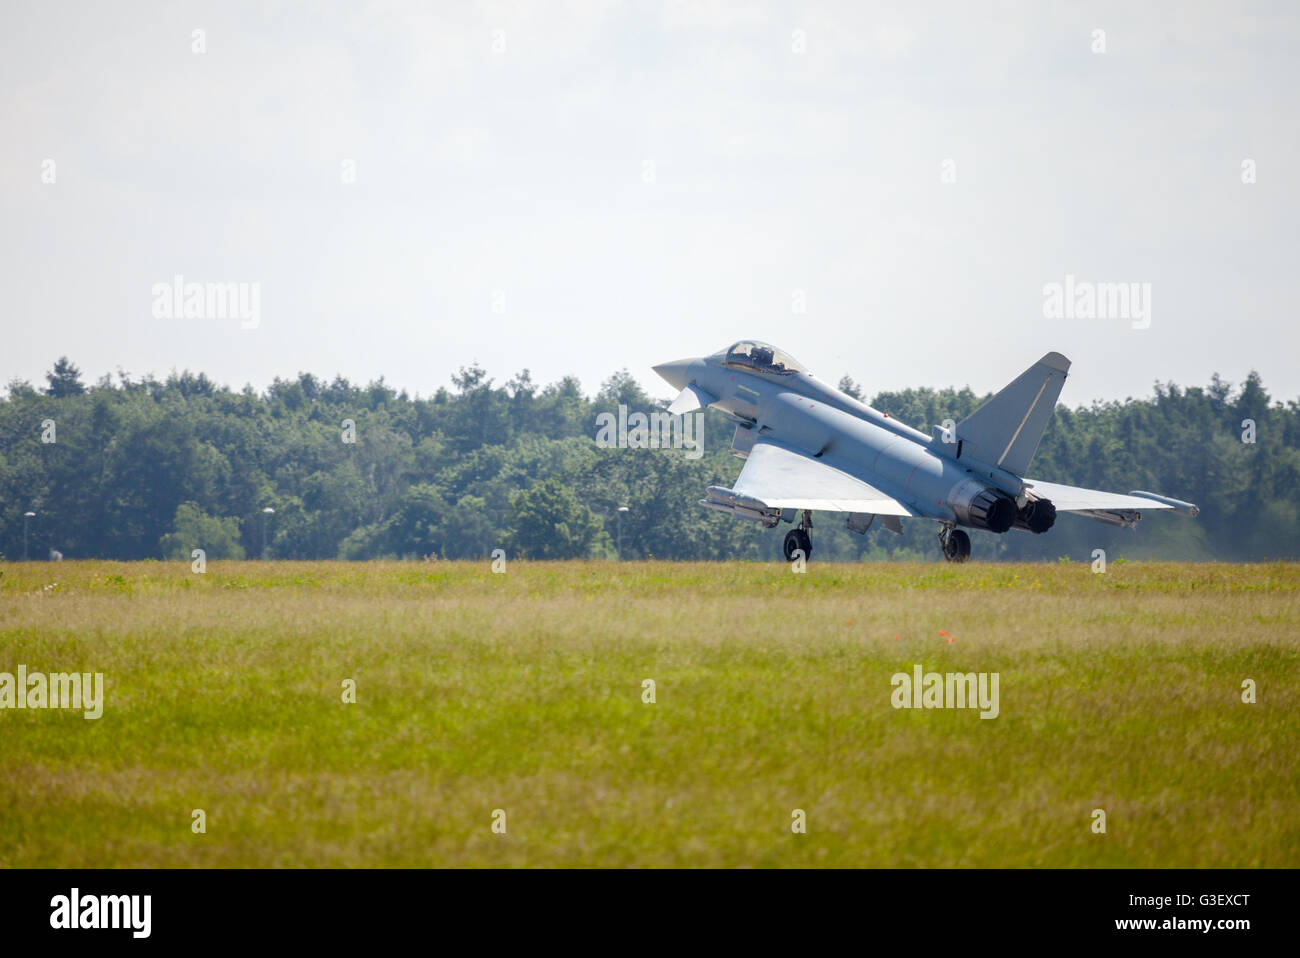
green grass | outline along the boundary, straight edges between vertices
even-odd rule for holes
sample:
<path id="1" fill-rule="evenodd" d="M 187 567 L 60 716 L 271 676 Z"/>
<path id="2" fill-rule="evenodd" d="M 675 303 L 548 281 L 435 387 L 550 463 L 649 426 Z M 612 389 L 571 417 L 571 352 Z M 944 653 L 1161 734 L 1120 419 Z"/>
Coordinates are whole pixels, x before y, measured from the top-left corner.
<path id="1" fill-rule="evenodd" d="M 104 672 L 105 714 L 94 722 L 71 710 L 0 710 L 0 866 L 1300 866 L 1300 566 L 1126 563 L 1094 576 L 1087 565 L 811 565 L 804 576 L 779 563 L 510 563 L 507 574 L 491 575 L 488 563 L 211 563 L 203 576 L 181 563 L 62 562 L 0 565 L 0 670 Z M 928 671 L 999 672 L 1001 716 L 989 721 L 968 710 L 894 710 L 890 677 L 918 662 Z M 808 834 L 791 834 L 792 809 L 806 810 Z M 207 834 L 191 833 L 191 810 L 207 812 Z M 1107 811 L 1107 833 L 1091 832 L 1093 808 Z M 1241 682 L 1256 681 L 1258 703 L 1242 704 Z M 657 703 L 641 703 L 644 678 L 657 682 Z M 356 680 L 357 704 L 341 702 L 341 683 Z M 506 835 L 490 830 L 496 808 L 507 813 Z"/>

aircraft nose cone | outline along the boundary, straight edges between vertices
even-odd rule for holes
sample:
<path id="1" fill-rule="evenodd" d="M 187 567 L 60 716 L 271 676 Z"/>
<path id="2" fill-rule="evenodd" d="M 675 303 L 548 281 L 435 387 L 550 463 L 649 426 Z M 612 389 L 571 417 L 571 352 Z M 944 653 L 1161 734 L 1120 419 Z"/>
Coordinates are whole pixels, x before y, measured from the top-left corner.
<path id="1" fill-rule="evenodd" d="M 676 389 L 680 390 L 685 388 L 688 368 L 694 360 L 684 359 L 660 364 L 653 367 L 654 372 Z"/>

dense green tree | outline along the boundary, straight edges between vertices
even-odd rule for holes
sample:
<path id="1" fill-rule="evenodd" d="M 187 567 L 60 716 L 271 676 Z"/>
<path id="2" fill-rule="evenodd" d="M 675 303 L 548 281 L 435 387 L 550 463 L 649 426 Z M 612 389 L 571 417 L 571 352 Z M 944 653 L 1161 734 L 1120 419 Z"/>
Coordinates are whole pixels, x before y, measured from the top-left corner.
<path id="1" fill-rule="evenodd" d="M 516 492 L 511 498 L 512 513 L 506 538 L 508 550 L 525 558 L 542 559 L 566 559 L 588 556 L 601 534 L 601 524 L 597 516 L 579 500 L 570 488 L 557 479 L 544 479 L 523 490 Z"/>
<path id="2" fill-rule="evenodd" d="M 85 388 L 80 379 L 80 370 L 65 357 L 61 357 L 56 362 L 52 370 L 46 376 L 48 382 L 47 395 L 56 398 L 62 398 L 68 396 L 80 395 L 85 392 Z"/>
<path id="3" fill-rule="evenodd" d="M 612 556 L 620 506 L 625 557 L 768 559 L 778 554 L 781 534 L 697 506 L 706 485 L 732 485 L 743 463 L 730 454 L 734 424 L 717 413 L 698 414 L 704 454 L 690 459 L 684 449 L 599 448 L 594 441 L 598 413 L 660 409 L 625 369 L 613 374 L 590 399 L 573 377 L 539 387 L 525 369 L 499 386 L 476 363 L 458 372 L 450 387 L 414 399 L 380 381 L 363 385 L 304 374 L 275 380 L 264 392 L 220 386 L 203 375 L 181 370 L 162 379 L 118 373 L 87 386 L 66 356 L 47 374 L 48 390 L 15 380 L 0 399 L 0 556 L 21 556 L 24 512 L 36 512 L 29 525 L 32 554 L 133 559 L 181 554 L 196 525 L 218 521 L 234 540 L 228 554 L 260 555 L 264 506 L 277 510 L 266 526 L 273 556 L 291 558 L 486 558 L 496 547 L 534 556 Z M 1215 376 L 1205 388 L 1157 383 L 1150 398 L 1057 408 L 1031 468 L 1032 476 L 1119 491 L 1144 488 L 1196 501 L 1203 511 L 1195 522 L 1152 512 L 1135 532 L 1063 515 L 1048 535 L 974 533 L 976 555 L 988 559 L 1088 559 L 1096 547 L 1113 556 L 1253 559 L 1300 556 L 1300 401 L 1276 402 L 1253 372 L 1239 388 Z M 932 523 L 904 523 L 902 536 L 874 527 L 865 537 L 848 532 L 840 515 L 817 514 L 815 537 L 818 559 L 847 560 L 937 556 Z M 968 414 L 986 399 L 965 388 L 881 392 L 870 404 L 925 432 Z"/>
<path id="4" fill-rule="evenodd" d="M 239 519 L 234 517 L 220 518 L 208 515 L 196 503 L 186 502 L 178 505 L 173 522 L 173 531 L 163 536 L 159 542 L 160 551 L 165 558 L 190 560 L 194 549 L 202 549 L 207 559 L 244 559 L 245 553 L 239 542 Z"/>

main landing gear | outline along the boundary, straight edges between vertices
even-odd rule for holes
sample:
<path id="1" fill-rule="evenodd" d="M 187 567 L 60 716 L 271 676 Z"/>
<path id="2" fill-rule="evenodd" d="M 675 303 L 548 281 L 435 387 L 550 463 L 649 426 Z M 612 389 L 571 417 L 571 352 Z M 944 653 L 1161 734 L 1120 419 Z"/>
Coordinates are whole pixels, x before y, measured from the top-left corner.
<path id="1" fill-rule="evenodd" d="M 799 526 L 786 534 L 783 543 L 783 556 L 787 562 L 794 561 L 796 549 L 802 551 L 804 560 L 810 560 L 812 548 L 810 533 L 812 526 L 811 510 L 804 510 L 802 519 Z"/>
<path id="2" fill-rule="evenodd" d="M 944 525 L 939 535 L 940 542 L 945 559 L 951 562 L 964 562 L 968 560 L 971 554 L 971 544 L 968 534 L 950 525 Z"/>

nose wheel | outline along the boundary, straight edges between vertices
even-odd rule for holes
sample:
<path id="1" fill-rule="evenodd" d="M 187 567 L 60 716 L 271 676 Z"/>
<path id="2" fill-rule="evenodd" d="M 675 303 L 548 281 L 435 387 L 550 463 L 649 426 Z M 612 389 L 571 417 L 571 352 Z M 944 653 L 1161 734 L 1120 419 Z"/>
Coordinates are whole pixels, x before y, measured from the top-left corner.
<path id="1" fill-rule="evenodd" d="M 945 559 L 950 562 L 966 562 L 971 556 L 971 544 L 968 534 L 961 530 L 946 526 L 939 534 L 942 549 Z"/>

